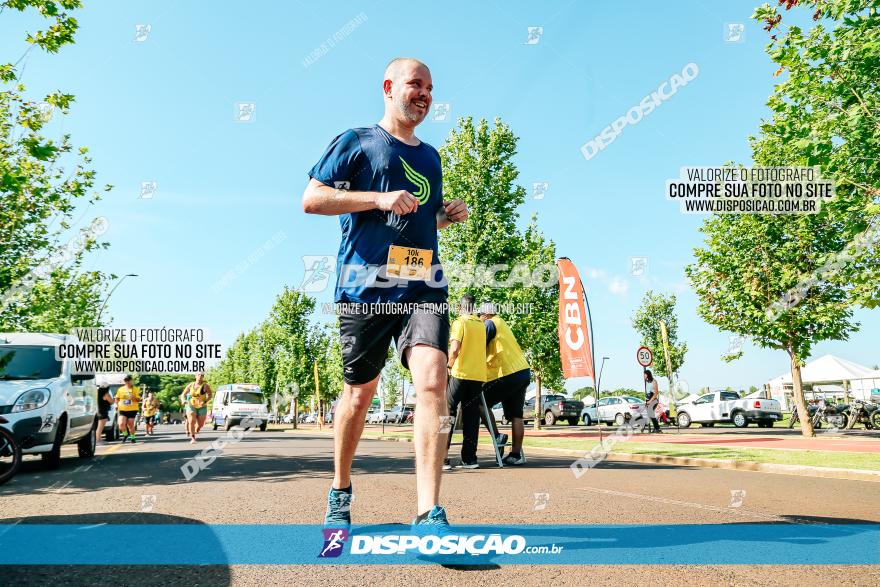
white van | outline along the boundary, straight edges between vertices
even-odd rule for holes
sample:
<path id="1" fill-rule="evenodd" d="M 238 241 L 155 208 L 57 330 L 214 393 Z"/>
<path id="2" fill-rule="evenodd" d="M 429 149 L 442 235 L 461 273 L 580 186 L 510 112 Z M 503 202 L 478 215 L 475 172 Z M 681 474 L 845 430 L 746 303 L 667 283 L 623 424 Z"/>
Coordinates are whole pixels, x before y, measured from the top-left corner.
<path id="1" fill-rule="evenodd" d="M 55 348 L 62 344 L 79 342 L 74 336 L 57 334 L 19 333 L 0 333 L 0 413 L 8 422 L 5 426 L 12 431 L 25 454 L 40 454 L 46 468 L 54 469 L 60 466 L 61 448 L 63 444 L 77 444 L 80 457 L 89 458 L 95 455 L 95 433 L 98 408 L 95 375 L 71 375 L 71 360 L 57 360 Z"/>
<path id="2" fill-rule="evenodd" d="M 247 384 L 237 383 L 220 386 L 215 393 L 211 414 L 214 431 L 221 425 L 227 430 L 241 423 L 243 419 L 260 420 L 259 426 L 261 431 L 266 431 L 269 415 L 268 403 L 259 386 L 255 384 Z"/>

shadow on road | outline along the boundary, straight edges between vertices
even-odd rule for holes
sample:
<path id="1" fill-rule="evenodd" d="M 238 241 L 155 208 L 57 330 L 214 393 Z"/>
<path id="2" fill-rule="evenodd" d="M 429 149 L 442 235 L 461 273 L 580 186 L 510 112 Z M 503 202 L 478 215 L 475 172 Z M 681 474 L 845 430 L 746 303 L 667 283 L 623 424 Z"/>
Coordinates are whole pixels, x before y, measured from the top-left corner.
<path id="1" fill-rule="evenodd" d="M 0 565 L 0 582 L 5 586 L 38 586 L 58 584 L 77 586 L 111 585 L 138 586 L 169 585 L 174 584 L 224 586 L 231 584 L 231 572 L 227 564 L 197 565 L 69 565 L 19 564 L 15 565 Z M 187 524 L 207 526 L 196 520 L 171 515 L 136 512 L 110 512 L 106 513 L 71 515 L 53 515 L 0 519 L 0 538 L 5 527 L 18 524 L 61 524 L 82 526 L 83 540 L 89 541 L 88 528 L 119 524 Z M 130 541 L 134 552 L 143 552 L 142 560 L 150 560 L 150 545 L 138 540 L 137 532 L 132 535 L 120 535 L 120 540 Z M 222 546 L 218 540 L 211 540 L 212 535 L 210 531 L 204 533 L 207 538 L 197 548 L 222 552 Z M 90 546 L 93 553 L 100 553 L 102 544 L 98 542 Z M 34 545 L 35 550 L 41 545 Z"/>
<path id="2" fill-rule="evenodd" d="M 307 455 L 288 456 L 275 452 L 268 454 L 252 451 L 243 454 L 250 444 L 280 443 L 285 438 L 249 437 L 230 447 L 205 468 L 199 470 L 187 481 L 181 468 L 211 444 L 211 437 L 190 448 L 140 450 L 152 446 L 153 440 L 137 445 L 135 450 L 100 456 L 90 460 L 68 457 L 63 458 L 61 467 L 54 471 L 45 471 L 40 460 L 32 459 L 25 461 L 16 477 L 0 487 L 0 497 L 21 494 L 48 494 L 63 490 L 67 492 L 86 492 L 120 486 L 193 484 L 203 482 L 238 482 L 244 479 L 251 481 L 269 483 L 316 477 L 332 477 L 333 465 L 332 450 L 323 449 Z M 355 459 L 353 473 L 360 474 L 381 472 L 410 474 L 414 473 L 414 462 L 411 453 L 394 456 L 370 454 Z M 327 440 L 324 436 L 316 437 L 298 436 L 297 440 Z"/>

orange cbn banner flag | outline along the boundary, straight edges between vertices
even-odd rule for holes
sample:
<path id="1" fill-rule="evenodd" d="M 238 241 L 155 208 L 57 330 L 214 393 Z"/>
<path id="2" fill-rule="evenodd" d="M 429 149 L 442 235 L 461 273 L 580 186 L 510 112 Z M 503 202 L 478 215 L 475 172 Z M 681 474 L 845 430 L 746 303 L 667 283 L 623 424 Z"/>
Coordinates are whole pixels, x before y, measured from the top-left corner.
<path id="1" fill-rule="evenodd" d="M 558 328 L 562 369 L 565 378 L 580 377 L 590 377 L 595 379 L 595 374 L 589 332 L 588 317 L 584 305 L 584 290 L 576 268 L 569 258 L 562 257 L 557 262 L 559 277 L 559 313 Z"/>

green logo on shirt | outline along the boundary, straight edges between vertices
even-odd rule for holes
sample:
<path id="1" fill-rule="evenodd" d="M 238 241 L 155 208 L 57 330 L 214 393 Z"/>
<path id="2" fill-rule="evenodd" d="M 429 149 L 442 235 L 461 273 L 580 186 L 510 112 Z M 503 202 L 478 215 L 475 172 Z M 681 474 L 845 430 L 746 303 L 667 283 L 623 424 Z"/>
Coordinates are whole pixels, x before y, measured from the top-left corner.
<path id="1" fill-rule="evenodd" d="M 403 165 L 406 178 L 419 188 L 411 193 L 418 198 L 419 203 L 423 205 L 427 203 L 430 196 L 430 184 L 426 177 L 416 171 L 401 157 L 399 157 Z"/>

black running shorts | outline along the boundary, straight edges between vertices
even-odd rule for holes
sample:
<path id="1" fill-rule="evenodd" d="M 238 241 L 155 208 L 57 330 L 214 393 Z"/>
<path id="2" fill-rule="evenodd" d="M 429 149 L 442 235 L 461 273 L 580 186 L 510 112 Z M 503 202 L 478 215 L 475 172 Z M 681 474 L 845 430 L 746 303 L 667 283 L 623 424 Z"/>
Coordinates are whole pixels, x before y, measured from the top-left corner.
<path id="1" fill-rule="evenodd" d="M 408 368 L 405 356 L 406 349 L 418 345 L 425 345 L 436 348 L 447 354 L 450 325 L 445 297 L 434 296 L 434 300 L 383 304 L 343 303 L 337 304 L 340 328 L 340 343 L 343 360 L 343 371 L 345 382 L 352 385 L 370 382 L 378 376 L 384 366 L 391 341 L 395 341 L 397 352 L 404 367 Z"/>
<path id="2" fill-rule="evenodd" d="M 527 368 L 484 384 L 484 395 L 489 408 L 500 402 L 503 407 L 504 416 L 509 422 L 515 418 L 522 418 L 526 392 L 531 378 L 531 371 Z"/>

